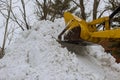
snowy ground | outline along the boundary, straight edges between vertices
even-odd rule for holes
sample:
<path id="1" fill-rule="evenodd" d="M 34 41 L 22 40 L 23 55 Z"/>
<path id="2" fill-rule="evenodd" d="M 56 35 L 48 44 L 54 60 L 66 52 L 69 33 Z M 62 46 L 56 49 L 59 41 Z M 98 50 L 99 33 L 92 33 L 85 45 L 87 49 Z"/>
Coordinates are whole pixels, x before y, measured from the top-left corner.
<path id="1" fill-rule="evenodd" d="M 16 39 L 16 41 L 12 44 L 6 48 L 6 54 L 3 59 L 0 60 L 0 80 L 120 80 L 120 64 L 115 63 L 115 59 L 109 54 L 105 53 L 103 48 L 102 47 L 97 45 L 89 46 L 78 46 L 72 45 L 68 47 L 64 47 L 59 44 L 55 39 L 60 32 L 61 32 L 65 25 L 64 26 L 64 21 L 63 19 L 59 19 L 54 22 L 46 21 L 36 22 L 34 25 L 31 30 L 22 32 L 20 38 Z"/>

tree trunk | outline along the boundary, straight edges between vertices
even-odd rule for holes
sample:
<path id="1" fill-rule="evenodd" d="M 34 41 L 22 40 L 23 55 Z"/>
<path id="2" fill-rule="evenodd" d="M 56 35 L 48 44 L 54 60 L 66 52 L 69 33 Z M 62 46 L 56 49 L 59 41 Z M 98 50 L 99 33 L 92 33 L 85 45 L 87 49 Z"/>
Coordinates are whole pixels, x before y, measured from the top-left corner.
<path id="1" fill-rule="evenodd" d="M 83 0 L 79 0 L 81 12 L 81 15 L 84 20 L 86 20 L 86 16 L 85 12 L 84 1 Z"/>
<path id="2" fill-rule="evenodd" d="M 93 9 L 93 19 L 94 21 L 97 17 L 97 11 L 99 4 L 100 0 L 94 0 Z"/>

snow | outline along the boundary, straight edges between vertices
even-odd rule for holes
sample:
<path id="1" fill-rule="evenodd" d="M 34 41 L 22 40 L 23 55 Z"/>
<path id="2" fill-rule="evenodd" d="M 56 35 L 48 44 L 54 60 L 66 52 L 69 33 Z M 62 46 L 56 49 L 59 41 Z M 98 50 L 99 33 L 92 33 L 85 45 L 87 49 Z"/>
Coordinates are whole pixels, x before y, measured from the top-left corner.
<path id="1" fill-rule="evenodd" d="M 6 48 L 5 56 L 0 60 L 0 80 L 118 80 L 120 79 L 119 74 L 120 76 L 120 64 L 115 63 L 115 59 L 109 54 L 105 53 L 103 48 L 99 45 L 87 46 L 69 45 L 69 47 L 67 47 L 63 46 L 56 41 L 56 39 L 58 35 L 63 29 L 65 27 L 63 19 L 58 19 L 54 21 L 56 22 L 45 21 L 41 21 L 34 23 L 31 30 L 28 30 L 20 33 L 20 37 L 16 39 L 14 43 L 10 45 Z"/>

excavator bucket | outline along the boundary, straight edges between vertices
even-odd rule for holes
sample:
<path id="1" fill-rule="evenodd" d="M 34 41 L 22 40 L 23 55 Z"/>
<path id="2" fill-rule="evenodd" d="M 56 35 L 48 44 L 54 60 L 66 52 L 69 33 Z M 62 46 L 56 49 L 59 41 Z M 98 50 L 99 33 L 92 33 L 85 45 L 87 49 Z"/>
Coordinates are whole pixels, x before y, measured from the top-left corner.
<path id="1" fill-rule="evenodd" d="M 58 42 L 62 43 L 66 43 L 77 44 L 85 46 L 86 45 L 90 44 L 91 46 L 91 43 L 83 40 L 80 38 L 81 28 L 79 22 L 82 21 L 81 19 L 74 15 L 68 12 L 65 12 L 64 14 L 64 18 L 66 26 L 64 30 L 59 34 L 58 39 L 59 39 Z"/>
<path id="2" fill-rule="evenodd" d="M 79 27 L 79 23 L 76 22 L 73 22 L 73 21 L 76 18 L 70 13 L 69 12 L 66 12 L 64 13 L 64 20 L 65 20 L 65 24 L 66 24 L 66 26 L 65 29 L 61 32 L 61 34 L 58 36 L 59 40 L 61 40 L 62 35 L 64 34 L 63 39 L 64 41 L 71 41 L 72 40 L 73 41 L 73 40 L 79 40 L 80 37 L 80 27 Z M 72 29 L 69 29 L 69 28 L 72 28 Z M 72 27 L 73 27 L 73 28 Z"/>

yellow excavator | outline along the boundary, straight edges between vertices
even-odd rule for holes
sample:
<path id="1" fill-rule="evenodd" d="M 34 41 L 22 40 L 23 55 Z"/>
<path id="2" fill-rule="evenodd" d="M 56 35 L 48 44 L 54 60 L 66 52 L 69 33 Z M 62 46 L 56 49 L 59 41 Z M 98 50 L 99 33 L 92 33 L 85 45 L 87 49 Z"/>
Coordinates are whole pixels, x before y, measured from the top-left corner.
<path id="1" fill-rule="evenodd" d="M 69 43 L 78 44 L 86 45 L 95 43 L 98 44 L 103 41 L 106 40 L 111 42 L 111 41 L 113 42 L 120 41 L 120 27 L 114 28 L 113 28 L 110 26 L 111 20 L 120 10 L 120 7 L 118 7 L 110 16 L 99 18 L 90 22 L 86 22 L 86 21 L 81 19 L 78 17 L 74 15 L 69 12 L 65 12 L 64 14 L 64 18 L 66 26 L 64 30 L 58 35 L 58 41 L 61 42 L 65 42 Z"/>

